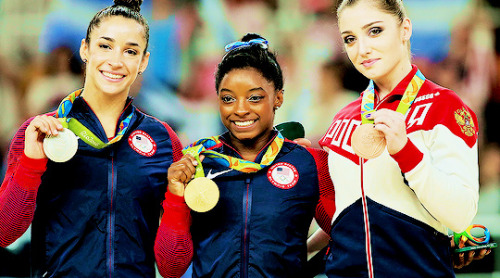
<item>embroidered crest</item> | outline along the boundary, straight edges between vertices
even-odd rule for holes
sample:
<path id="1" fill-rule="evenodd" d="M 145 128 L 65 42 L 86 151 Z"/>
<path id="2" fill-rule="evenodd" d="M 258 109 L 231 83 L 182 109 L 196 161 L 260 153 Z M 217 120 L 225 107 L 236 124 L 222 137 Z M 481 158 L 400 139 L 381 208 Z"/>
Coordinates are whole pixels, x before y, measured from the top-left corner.
<path id="1" fill-rule="evenodd" d="M 150 157 L 154 155 L 157 149 L 157 147 L 156 142 L 152 139 L 150 135 L 145 132 L 141 130 L 137 130 L 133 132 L 132 132 L 128 139 L 129 144 L 133 150 L 142 155 L 148 157 Z"/>
<path id="2" fill-rule="evenodd" d="M 456 120 L 458 125 L 459 125 L 462 132 L 467 136 L 473 136 L 475 133 L 474 123 L 470 114 L 465 108 L 455 110 L 454 115 Z"/>
<path id="3" fill-rule="evenodd" d="M 299 177 L 297 169 L 291 164 L 283 162 L 279 162 L 270 167 L 267 173 L 267 176 L 270 182 L 275 186 L 282 189 L 289 189 L 293 187 L 297 184 Z"/>

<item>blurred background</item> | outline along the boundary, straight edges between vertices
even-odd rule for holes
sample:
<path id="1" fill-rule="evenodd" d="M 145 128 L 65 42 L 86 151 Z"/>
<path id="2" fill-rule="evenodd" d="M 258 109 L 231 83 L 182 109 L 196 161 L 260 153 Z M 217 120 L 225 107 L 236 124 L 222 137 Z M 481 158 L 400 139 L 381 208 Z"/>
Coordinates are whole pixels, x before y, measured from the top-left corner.
<path id="1" fill-rule="evenodd" d="M 277 112 L 276 123 L 287 121 L 301 121 L 306 128 L 306 137 L 317 147 L 317 141 L 328 128 L 335 113 L 358 96 L 368 82 L 354 70 L 343 51 L 336 24 L 334 9 L 336 0 L 144 0 L 141 13 L 149 20 L 151 57 L 148 68 L 136 82 L 133 89 L 134 103 L 142 110 L 166 122 L 173 127 L 185 145 L 201 137 L 215 135 L 225 131 L 219 120 L 214 83 L 215 67 L 224 54 L 224 46 L 240 38 L 247 32 L 256 32 L 269 40 L 271 49 L 276 53 L 285 75 L 285 103 Z M 495 123 L 500 111 L 500 0 L 404 0 L 405 5 L 413 24 L 412 49 L 414 60 L 427 78 L 456 92 L 478 115 L 480 126 L 480 195 L 479 212 L 474 222 L 488 226 L 494 240 L 500 237 L 500 125 Z M 92 16 L 99 10 L 111 4 L 112 0 L 0 0 L 0 175 L 2 179 L 5 172 L 8 145 L 17 128 L 28 118 L 55 109 L 63 97 L 83 85 L 83 69 L 78 50 Z M 29 277 L 29 233 L 7 248 L 0 248 L 0 277 Z M 457 272 L 459 277 L 500 277 L 500 255 L 493 254 Z"/>

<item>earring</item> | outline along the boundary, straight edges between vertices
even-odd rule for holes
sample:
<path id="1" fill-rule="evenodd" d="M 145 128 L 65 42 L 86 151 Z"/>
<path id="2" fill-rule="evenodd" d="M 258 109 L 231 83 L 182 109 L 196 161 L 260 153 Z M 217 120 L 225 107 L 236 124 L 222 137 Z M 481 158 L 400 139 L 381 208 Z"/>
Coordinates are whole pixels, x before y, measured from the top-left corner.
<path id="1" fill-rule="evenodd" d="M 139 70 L 138 75 L 142 75 L 142 71 L 140 71 Z"/>
<path id="2" fill-rule="evenodd" d="M 87 63 L 87 59 L 83 59 L 83 62 L 86 63 Z"/>

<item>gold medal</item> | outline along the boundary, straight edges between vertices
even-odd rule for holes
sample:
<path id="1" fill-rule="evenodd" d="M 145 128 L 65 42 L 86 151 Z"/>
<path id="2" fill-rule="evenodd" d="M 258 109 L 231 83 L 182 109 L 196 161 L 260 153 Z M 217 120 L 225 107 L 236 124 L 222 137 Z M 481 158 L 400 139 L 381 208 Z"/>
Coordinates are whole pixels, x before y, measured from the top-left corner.
<path id="1" fill-rule="evenodd" d="M 377 157 L 382 154 L 386 146 L 386 142 L 384 134 L 380 131 L 375 129 L 373 124 L 362 124 L 356 128 L 352 135 L 351 140 L 351 145 L 355 153 L 360 157 L 367 159 L 372 159 Z"/>
<path id="2" fill-rule="evenodd" d="M 43 147 L 45 155 L 52 161 L 57 162 L 65 162 L 69 160 L 76 154 L 78 147 L 78 138 L 70 129 L 64 128 L 63 130 L 59 131 L 57 136 L 46 136 L 43 141 Z"/>
<path id="3" fill-rule="evenodd" d="M 204 177 L 198 177 L 189 182 L 185 189 L 184 194 L 184 198 L 188 206 L 193 210 L 199 212 L 205 212 L 210 210 L 215 207 L 219 199 L 219 195 L 220 195 L 218 187 L 215 182 L 208 178 Z"/>

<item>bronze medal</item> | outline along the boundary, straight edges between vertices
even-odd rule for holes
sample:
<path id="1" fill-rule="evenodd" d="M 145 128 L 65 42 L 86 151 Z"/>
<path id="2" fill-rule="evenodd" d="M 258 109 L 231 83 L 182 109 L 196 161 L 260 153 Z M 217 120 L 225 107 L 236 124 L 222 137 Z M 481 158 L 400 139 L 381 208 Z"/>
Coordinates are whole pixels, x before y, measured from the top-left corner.
<path id="1" fill-rule="evenodd" d="M 352 135 L 351 140 L 351 145 L 355 153 L 360 157 L 367 159 L 372 159 L 377 157 L 381 155 L 385 148 L 386 142 L 384 134 L 380 131 L 375 129 L 373 124 L 362 124 L 356 128 Z"/>
<path id="2" fill-rule="evenodd" d="M 218 187 L 215 182 L 208 178 L 204 177 L 198 177 L 189 182 L 185 189 L 184 194 L 184 198 L 188 206 L 193 210 L 199 212 L 205 212 L 210 210 L 215 207 L 219 199 L 219 195 L 220 195 Z"/>

